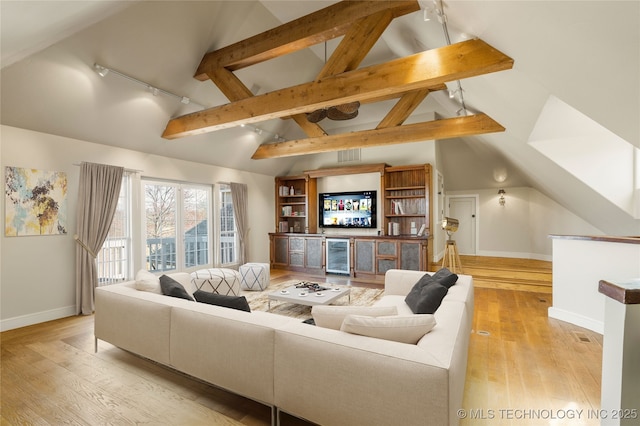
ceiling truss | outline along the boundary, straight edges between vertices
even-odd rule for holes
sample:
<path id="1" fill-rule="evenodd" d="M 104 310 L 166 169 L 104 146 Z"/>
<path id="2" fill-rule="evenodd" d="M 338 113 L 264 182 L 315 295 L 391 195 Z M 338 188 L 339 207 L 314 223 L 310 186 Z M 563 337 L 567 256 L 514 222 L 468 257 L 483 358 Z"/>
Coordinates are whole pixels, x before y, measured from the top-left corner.
<path id="1" fill-rule="evenodd" d="M 205 55 L 194 78 L 213 81 L 231 102 L 169 120 L 163 135 L 168 140 L 278 118 L 292 118 L 307 135 L 306 139 L 261 145 L 253 155 L 254 159 L 273 158 L 434 139 L 440 139 L 503 131 L 503 127 L 484 114 L 403 125 L 405 121 L 431 91 L 445 90 L 447 82 L 513 68 L 513 60 L 480 40 L 470 40 L 360 69 L 359 65 L 393 19 L 420 9 L 417 1 L 343 1 L 286 24 Z M 321 43 L 339 36 L 344 36 L 314 81 L 255 96 L 248 87 L 236 77 L 233 71 Z M 308 122 L 306 114 L 318 109 L 356 101 L 363 103 L 377 102 L 395 98 L 399 99 L 375 129 L 329 136 L 317 123 Z"/>

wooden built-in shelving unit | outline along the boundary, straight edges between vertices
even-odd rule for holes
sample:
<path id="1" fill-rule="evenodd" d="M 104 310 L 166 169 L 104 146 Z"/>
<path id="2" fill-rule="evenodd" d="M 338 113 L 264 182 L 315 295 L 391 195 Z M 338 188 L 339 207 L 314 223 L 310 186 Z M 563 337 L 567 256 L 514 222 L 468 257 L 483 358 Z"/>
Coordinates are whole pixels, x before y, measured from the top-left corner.
<path id="1" fill-rule="evenodd" d="M 432 169 L 430 164 L 399 166 L 390 166 L 380 163 L 305 171 L 302 175 L 275 177 L 276 211 L 276 232 L 270 234 L 271 248 L 271 267 L 315 274 L 325 274 L 325 235 L 316 234 L 318 227 L 317 178 L 364 173 L 380 173 L 381 185 L 381 201 L 378 213 L 382 223 L 380 235 L 340 235 L 340 238 L 349 240 L 351 255 L 350 276 L 363 275 L 381 276 L 389 269 L 395 268 L 415 270 L 429 270 L 428 254 L 432 252 L 432 204 L 431 199 Z M 422 235 L 418 234 L 422 227 Z"/>

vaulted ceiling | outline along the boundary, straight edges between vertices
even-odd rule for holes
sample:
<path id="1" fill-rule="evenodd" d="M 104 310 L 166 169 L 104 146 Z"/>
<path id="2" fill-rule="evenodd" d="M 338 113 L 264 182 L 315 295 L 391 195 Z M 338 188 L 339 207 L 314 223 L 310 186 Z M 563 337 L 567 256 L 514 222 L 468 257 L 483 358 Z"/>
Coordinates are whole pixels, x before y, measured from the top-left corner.
<path id="1" fill-rule="evenodd" d="M 196 72 L 196 79 L 212 81 L 229 99 L 231 103 L 171 119 L 162 137 L 173 139 L 264 121 L 273 118 L 293 119 L 307 135 L 305 139 L 259 145 L 252 159 L 273 158 L 439 139 L 501 131 L 505 129 L 485 114 L 464 115 L 456 118 L 402 125 L 429 93 L 447 89 L 444 83 L 512 68 L 513 60 L 480 40 L 470 40 L 359 69 L 359 65 L 393 19 L 421 10 L 416 0 L 390 2 L 370 1 L 340 2 L 262 33 L 206 54 Z M 314 81 L 273 91 L 263 95 L 256 95 L 232 72 L 319 44 L 338 37 L 342 39 Z M 325 117 L 341 119 L 355 118 L 361 102 L 368 103 L 384 101 L 394 98 L 400 99 L 374 129 L 330 136 L 316 123 Z"/>
<path id="2" fill-rule="evenodd" d="M 386 25 L 372 19 L 371 33 L 382 32 L 371 47 L 360 39 L 361 49 L 353 50 L 343 36 L 318 38 L 318 44 L 245 67 L 218 68 L 206 75 L 217 82 L 194 79 L 205 56 L 338 3 L 334 1 L 74 1 L 0 1 L 2 70 L 1 75 L 1 124 L 182 159 L 275 175 L 286 173 L 322 154 L 281 156 L 295 140 L 317 145 L 327 133 L 333 149 L 343 149 L 349 140 L 340 135 L 357 132 L 352 139 L 367 140 L 372 136 L 365 132 L 389 121 L 385 131 L 398 127 L 413 131 L 422 122 L 470 118 L 458 116 L 459 94 L 450 100 L 448 90 L 431 90 L 422 100 L 407 101 L 412 110 L 407 121 L 389 118 L 400 97 L 369 103 L 360 91 L 348 98 L 322 99 L 339 77 L 364 69 L 380 70 L 380 64 L 444 50 L 449 45 L 439 19 L 424 20 L 424 9 L 434 11 L 433 1 L 420 1 L 421 10 L 399 14 Z M 442 2 L 451 43 L 468 46 L 478 41 L 513 59 L 513 69 L 459 76 L 466 106 L 476 116 L 487 116 L 506 130 L 474 136 L 462 136 L 438 142 L 448 190 L 463 190 L 503 186 L 532 186 L 609 234 L 640 232 L 639 224 L 529 145 L 529 137 L 549 97 L 556 97 L 626 141 L 640 148 L 640 1 L 462 1 Z M 247 124 L 170 140 L 162 137 L 172 123 L 184 122 L 192 114 L 202 118 L 202 110 L 219 110 L 238 101 L 262 111 L 261 119 L 243 117 Z M 357 119 L 342 121 L 323 120 L 315 130 L 300 119 L 313 108 L 358 98 L 362 103 Z M 320 97 L 299 102 L 304 108 L 274 110 L 269 93 L 295 87 Z M 143 87 L 111 74 L 102 79 L 93 70 L 95 62 L 169 92 L 190 98 L 188 105 L 161 93 L 156 97 Z M 397 144 L 395 149 L 411 161 L 414 144 Z M 494 181 L 493 170 L 507 169 L 507 179 L 501 183 Z M 455 79 L 437 82 L 452 90 L 459 88 Z M 267 159 L 258 159 L 260 151 L 281 150 Z M 229 73 L 242 84 L 229 83 Z M 322 83 L 322 92 L 308 92 Z M 341 63 L 340 58 L 351 58 L 352 63 Z"/>

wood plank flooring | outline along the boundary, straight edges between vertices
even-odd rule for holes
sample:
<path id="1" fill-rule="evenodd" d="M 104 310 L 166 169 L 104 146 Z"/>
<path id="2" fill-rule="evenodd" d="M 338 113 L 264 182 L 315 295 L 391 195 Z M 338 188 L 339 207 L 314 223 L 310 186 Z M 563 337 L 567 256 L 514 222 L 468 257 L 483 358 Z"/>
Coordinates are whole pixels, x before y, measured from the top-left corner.
<path id="1" fill-rule="evenodd" d="M 68 318 L 1 333 L 1 408 L 1 425 L 43 425 L 60 424 L 93 425 L 105 424 L 242 425 L 270 425 L 270 414 L 268 407 L 201 382 L 100 341 L 98 354 L 93 352 L 93 316 Z M 499 285 L 476 286 L 473 332 L 471 336 L 462 425 L 597 425 L 599 420 L 587 417 L 588 410 L 597 410 L 600 405 L 600 387 L 602 335 L 547 317 L 547 309 L 551 304 L 551 294 L 546 291 L 532 291 L 536 286 L 527 287 L 523 292 L 517 273 L 511 289 L 500 272 L 496 278 Z M 378 286 L 379 282 L 328 275 L 324 280 L 283 271 L 272 271 L 272 280 L 305 279 L 326 282 L 349 282 L 353 285 Z M 533 416 L 558 416 L 559 410 L 584 410 L 580 419 L 537 419 Z M 305 421 L 283 414 L 282 425 L 309 425 Z M 535 262 L 525 262 L 518 269 L 537 269 Z M 490 270 L 496 261 L 488 258 L 484 270 Z M 471 265 L 471 259 L 462 259 L 463 266 Z M 509 262 L 498 262 L 504 270 Z M 483 259 L 474 259 L 480 265 Z"/>
<path id="2" fill-rule="evenodd" d="M 474 287 L 498 288 L 546 293 L 552 293 L 552 263 L 547 261 L 527 259 L 461 255 L 460 258 L 464 273 L 474 277 Z"/>

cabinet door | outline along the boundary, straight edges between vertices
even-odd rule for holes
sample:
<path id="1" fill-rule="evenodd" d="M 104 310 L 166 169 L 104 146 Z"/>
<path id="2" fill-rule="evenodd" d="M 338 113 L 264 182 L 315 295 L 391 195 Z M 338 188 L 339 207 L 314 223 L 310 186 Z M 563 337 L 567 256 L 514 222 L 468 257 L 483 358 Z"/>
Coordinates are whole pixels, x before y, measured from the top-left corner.
<path id="1" fill-rule="evenodd" d="M 305 239 L 297 237 L 289 237 L 289 265 L 291 266 L 304 267 L 305 255 L 304 257 L 305 243 Z"/>
<path id="2" fill-rule="evenodd" d="M 275 236 L 274 239 L 274 264 L 283 265 L 287 265 L 289 257 L 289 237 L 279 237 Z"/>
<path id="3" fill-rule="evenodd" d="M 385 274 L 388 269 L 398 269 L 398 247 L 396 241 L 387 241 L 383 240 L 381 241 L 377 241 L 376 246 L 376 274 Z"/>
<path id="4" fill-rule="evenodd" d="M 383 275 L 390 269 L 397 269 L 397 259 L 386 259 L 382 258 L 384 259 L 378 259 L 377 262 L 377 274 Z"/>
<path id="5" fill-rule="evenodd" d="M 360 272 L 365 273 L 375 273 L 375 240 L 355 240 L 355 262 L 354 269 L 356 273 Z"/>
<path id="6" fill-rule="evenodd" d="M 304 253 L 302 252 L 290 252 L 289 261 L 289 266 L 293 266 L 302 267 L 304 266 Z"/>
<path id="7" fill-rule="evenodd" d="M 323 246 L 321 238 L 306 238 L 306 268 L 316 268 L 321 269 L 323 266 Z"/>
<path id="8" fill-rule="evenodd" d="M 383 256 L 393 256 L 393 257 L 397 256 L 397 246 L 396 242 L 392 241 L 377 241 L 377 253 L 378 257 Z"/>
<path id="9" fill-rule="evenodd" d="M 304 252 L 305 238 L 291 237 L 289 240 L 289 250 L 293 252 L 294 251 Z"/>
<path id="10" fill-rule="evenodd" d="M 422 244 L 417 242 L 400 242 L 400 269 L 407 270 L 421 270 L 421 258 Z"/>

